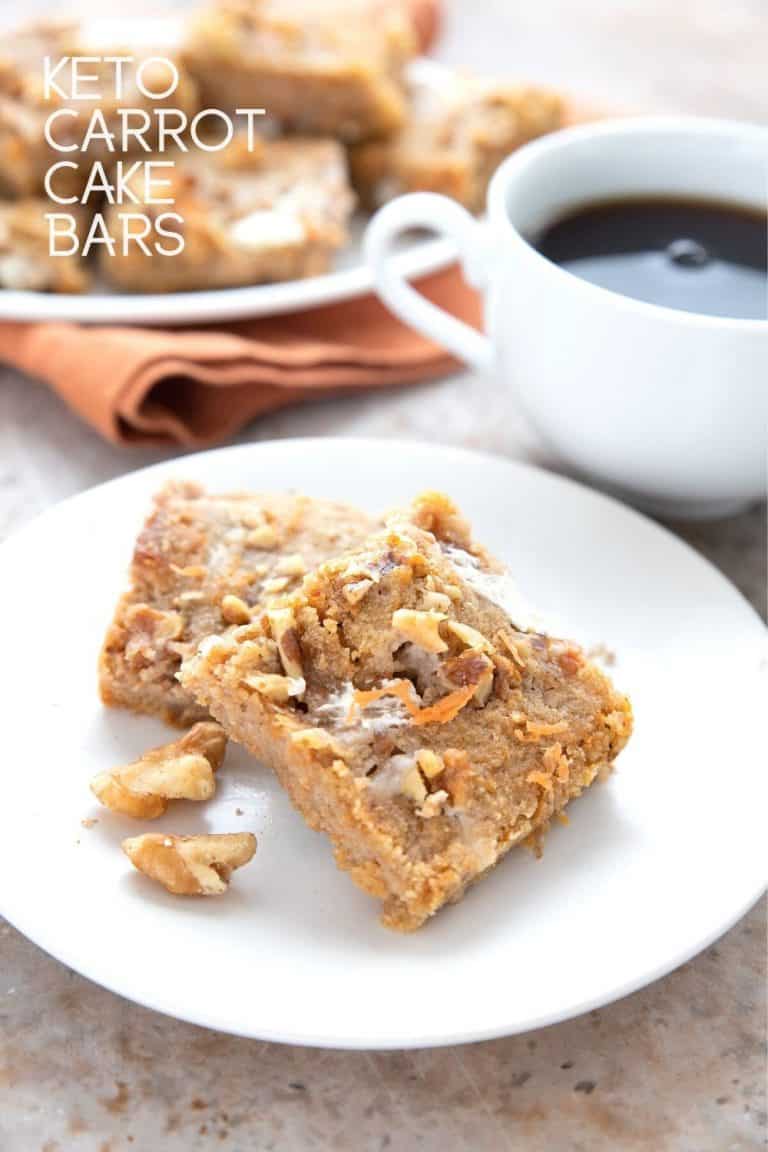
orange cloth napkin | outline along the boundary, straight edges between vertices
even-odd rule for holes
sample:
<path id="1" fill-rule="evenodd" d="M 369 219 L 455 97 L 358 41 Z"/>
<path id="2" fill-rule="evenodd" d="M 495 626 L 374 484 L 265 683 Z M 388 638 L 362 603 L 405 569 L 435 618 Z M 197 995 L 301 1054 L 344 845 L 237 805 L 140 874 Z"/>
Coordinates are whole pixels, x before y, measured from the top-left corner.
<path id="1" fill-rule="evenodd" d="M 46 382 L 83 418 L 113 443 L 178 444 L 194 448 L 224 440 L 258 415 L 308 399 L 419 382 L 443 375 L 455 366 L 455 360 L 396 320 L 375 297 L 368 297 L 285 316 L 270 317 L 200 329 L 142 329 L 126 327 L 80 327 L 68 324 L 0 324 L 0 360 Z M 453 268 L 421 280 L 419 287 L 431 300 L 478 327 L 480 323 L 480 300 Z"/>

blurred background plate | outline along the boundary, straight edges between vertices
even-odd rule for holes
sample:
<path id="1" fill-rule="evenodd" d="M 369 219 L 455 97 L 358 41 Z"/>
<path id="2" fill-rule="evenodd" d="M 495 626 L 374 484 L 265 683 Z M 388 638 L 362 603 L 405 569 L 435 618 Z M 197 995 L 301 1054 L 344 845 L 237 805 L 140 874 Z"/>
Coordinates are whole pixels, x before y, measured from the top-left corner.
<path id="1" fill-rule="evenodd" d="M 180 325 L 227 321 L 290 313 L 351 299 L 369 293 L 372 288 L 372 276 L 363 262 L 361 240 L 367 218 L 358 215 L 353 222 L 351 243 L 339 256 L 335 270 L 326 274 L 301 280 L 198 292 L 151 294 L 123 294 L 104 291 L 81 295 L 68 295 L 23 291 L 0 290 L 0 320 L 73 322 L 85 324 Z M 411 279 L 437 272 L 451 264 L 457 258 L 453 241 L 441 239 L 426 239 L 422 236 L 409 239 L 396 259 L 403 275 Z"/>

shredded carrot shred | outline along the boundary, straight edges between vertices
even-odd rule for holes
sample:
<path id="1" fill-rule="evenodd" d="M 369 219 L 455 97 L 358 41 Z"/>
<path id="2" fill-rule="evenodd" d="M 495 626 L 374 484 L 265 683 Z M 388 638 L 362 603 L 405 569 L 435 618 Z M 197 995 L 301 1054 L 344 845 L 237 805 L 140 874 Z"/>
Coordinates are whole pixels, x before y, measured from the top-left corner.
<path id="1" fill-rule="evenodd" d="M 352 707 L 347 719 L 352 719 L 354 705 L 363 709 L 375 701 L 387 696 L 394 696 L 400 699 L 411 715 L 418 711 L 418 706 L 415 702 L 413 685 L 407 680 L 397 679 L 382 687 L 370 690 L 355 690 L 352 699 Z"/>
<path id="2" fill-rule="evenodd" d="M 449 694 L 431 706 L 421 709 L 414 698 L 415 693 L 410 681 L 398 679 L 380 688 L 369 690 L 356 690 L 353 694 L 353 704 L 363 709 L 369 704 L 386 696 L 394 696 L 399 698 L 408 711 L 414 724 L 418 726 L 434 723 L 446 723 L 453 719 L 475 694 L 477 685 L 470 685 Z"/>
<path id="3" fill-rule="evenodd" d="M 528 773 L 526 778 L 528 782 L 539 785 L 544 790 L 548 792 L 552 792 L 553 788 L 551 777 L 545 773 L 538 771 L 532 771 Z"/>
<path id="4" fill-rule="evenodd" d="M 533 736 L 538 737 L 558 734 L 564 732 L 567 728 L 567 724 L 564 720 L 553 723 L 538 722 L 527 719 L 526 726 L 529 733 Z"/>
<path id="5" fill-rule="evenodd" d="M 412 716 L 414 725 L 425 725 L 431 723 L 447 723 L 454 718 L 475 694 L 478 685 L 470 685 L 453 692 L 444 697 L 431 706 L 426 708 L 418 709 Z"/>

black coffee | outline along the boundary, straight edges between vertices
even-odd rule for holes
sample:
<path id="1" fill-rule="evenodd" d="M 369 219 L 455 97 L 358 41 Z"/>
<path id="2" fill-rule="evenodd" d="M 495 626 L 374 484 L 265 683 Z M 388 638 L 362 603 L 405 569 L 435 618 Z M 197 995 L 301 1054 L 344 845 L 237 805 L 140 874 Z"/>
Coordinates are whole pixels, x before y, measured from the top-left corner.
<path id="1" fill-rule="evenodd" d="M 664 307 L 716 316 L 753 319 L 768 318 L 768 213 L 728 203 L 660 198 L 614 200 L 588 205 L 558 219 L 531 242 L 544 256 L 579 277 L 620 294 Z"/>

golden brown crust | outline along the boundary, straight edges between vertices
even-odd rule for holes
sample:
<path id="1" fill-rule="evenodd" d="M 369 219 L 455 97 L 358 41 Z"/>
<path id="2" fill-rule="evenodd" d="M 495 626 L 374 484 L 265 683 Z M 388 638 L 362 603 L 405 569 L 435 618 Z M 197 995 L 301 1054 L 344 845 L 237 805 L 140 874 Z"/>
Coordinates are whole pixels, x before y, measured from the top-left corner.
<path id="1" fill-rule="evenodd" d="M 238 136 L 229 148 L 218 153 L 166 152 L 161 159 L 174 161 L 175 168 L 165 176 L 171 185 L 166 194 L 174 199 L 173 212 L 183 218 L 171 227 L 183 236 L 184 248 L 170 256 L 161 254 L 172 243 L 157 232 L 158 223 L 166 230 L 172 226 L 157 217 L 164 211 L 146 203 L 140 207 L 152 223 L 144 251 L 134 243 L 124 248 L 122 239 L 123 219 L 138 211 L 136 204 L 114 205 L 106 210 L 107 229 L 116 243 L 113 254 L 101 249 L 99 266 L 106 279 L 125 291 L 181 291 L 282 281 L 318 275 L 328 270 L 334 254 L 347 241 L 347 225 L 355 201 L 348 182 L 345 152 L 335 140 L 299 138 L 258 141 L 256 152 L 244 152 L 245 141 Z M 145 194 L 144 179 L 138 176 L 131 186 L 139 200 Z"/>
<path id="2" fill-rule="evenodd" d="M 449 196 L 476 213 L 483 209 L 489 180 L 503 159 L 526 141 L 563 126 L 563 102 L 555 92 L 535 87 L 514 86 L 506 82 L 481 79 L 441 70 L 439 81 L 413 84 L 405 126 L 390 139 L 364 142 L 350 149 L 351 180 L 365 208 L 373 209 L 397 195 L 415 191 L 433 191 Z"/>
<path id="3" fill-rule="evenodd" d="M 44 136 L 45 121 L 54 109 L 66 106 L 77 114 L 67 121 L 67 130 L 74 142 L 81 140 L 93 108 L 93 103 L 64 100 L 54 91 L 50 99 L 45 98 L 43 87 L 43 59 L 46 55 L 56 59 L 69 55 L 96 55 L 103 57 L 128 52 L 137 60 L 162 55 L 174 58 L 179 72 L 179 86 L 168 98 L 150 100 L 139 91 L 133 66 L 124 66 L 121 97 L 110 95 L 116 91 L 113 64 L 89 64 L 89 72 L 101 75 L 99 105 L 109 131 L 119 131 L 118 110 L 122 108 L 139 108 L 146 111 L 163 106 L 177 108 L 190 115 L 199 108 L 197 86 L 178 61 L 174 48 L 161 44 L 151 48 L 142 42 L 146 34 L 145 22 L 125 17 L 125 43 L 93 46 L 88 41 L 88 22 L 69 19 L 39 21 L 4 37 L 0 46 L 0 195 L 18 197 L 39 195 L 42 191 L 45 175 L 50 166 L 62 159 L 62 154 L 49 147 Z M 91 165 L 97 161 L 110 162 L 113 157 L 104 141 L 94 139 L 84 153 L 77 152 L 78 169 L 60 169 L 56 177 L 56 189 L 60 195 L 79 195 L 84 188 Z M 136 143 L 129 150 L 129 154 L 141 150 Z"/>
<path id="4" fill-rule="evenodd" d="M 168 722 L 183 727 L 206 717 L 206 712 L 175 679 L 184 655 L 191 654 L 202 637 L 225 629 L 233 595 L 252 608 L 273 597 L 271 581 L 278 572 L 283 594 L 295 589 L 301 579 L 296 557 L 301 555 L 307 568 L 360 541 L 371 528 L 370 518 L 348 506 L 291 494 L 249 494 L 209 495 L 195 484 L 170 483 L 156 496 L 154 506 L 136 542 L 131 570 L 131 587 L 120 599 L 99 659 L 99 687 L 104 704 L 160 716 Z"/>
<path id="5" fill-rule="evenodd" d="M 205 103 L 227 109 L 243 106 L 268 108 L 270 116 L 292 131 L 326 134 L 340 139 L 353 140 L 390 134 L 402 123 L 404 107 L 401 73 L 405 61 L 417 51 L 411 18 L 404 6 L 392 0 L 349 0 L 321 5 L 305 0 L 219 0 L 200 13 L 191 30 L 183 58 L 199 82 Z"/>
<path id="6" fill-rule="evenodd" d="M 287 602 L 303 679 L 303 694 L 277 699 L 262 691 L 258 676 L 286 674 L 285 661 L 266 615 L 219 638 L 210 638 L 183 664 L 182 681 L 234 737 L 274 768 L 306 821 L 330 835 L 337 861 L 363 889 L 384 900 L 384 923 L 406 931 L 417 927 L 445 903 L 454 900 L 513 845 L 528 838 L 610 766 L 631 733 L 631 706 L 574 644 L 520 629 L 493 597 L 506 578 L 469 538 L 467 525 L 445 498 L 430 494 L 357 549 L 318 567 Z M 435 628 L 402 630 L 403 613 L 431 613 L 435 595 L 445 604 Z M 350 602 L 346 587 L 368 580 L 365 595 Z M 417 525 L 429 521 L 437 536 Z"/>
<path id="7" fill-rule="evenodd" d="M 52 255 L 48 221 L 45 216 L 55 208 L 45 199 L 25 198 L 14 202 L 0 203 L 0 289 L 78 294 L 87 291 L 90 285 L 90 275 L 79 255 Z M 78 210 L 74 215 L 77 233 L 82 241 L 82 234 L 90 213 Z"/>

